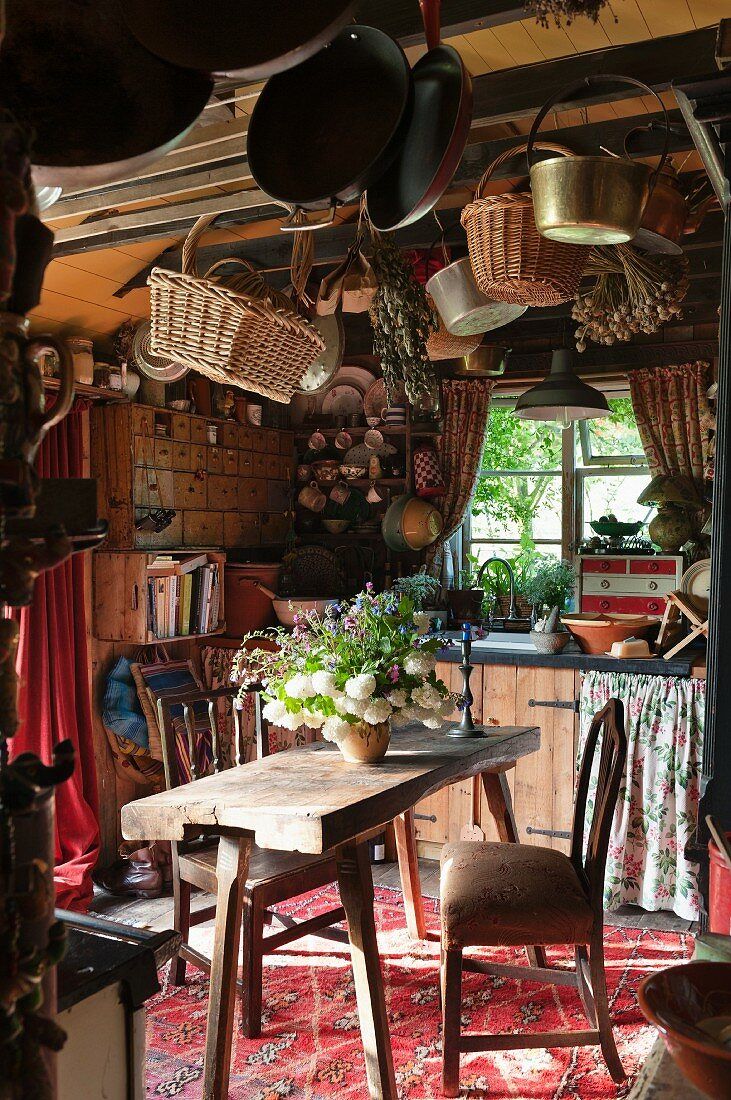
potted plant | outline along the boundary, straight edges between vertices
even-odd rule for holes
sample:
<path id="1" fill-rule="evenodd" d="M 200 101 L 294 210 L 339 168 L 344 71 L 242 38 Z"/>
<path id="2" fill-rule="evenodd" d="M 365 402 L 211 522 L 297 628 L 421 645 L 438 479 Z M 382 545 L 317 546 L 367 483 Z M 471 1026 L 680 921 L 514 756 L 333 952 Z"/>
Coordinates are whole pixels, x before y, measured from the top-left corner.
<path id="1" fill-rule="evenodd" d="M 575 570 L 570 562 L 551 556 L 546 556 L 538 559 L 531 570 L 523 580 L 522 586 L 524 596 L 533 607 L 535 615 L 545 607 L 551 608 L 558 607 L 560 612 L 565 609 L 573 593 L 575 584 Z"/>
<path id="2" fill-rule="evenodd" d="M 392 592 L 396 593 L 399 598 L 406 597 L 412 600 L 416 611 L 437 609 L 441 587 L 440 582 L 434 577 L 426 573 L 425 568 L 420 571 L 410 576 L 398 578 L 392 585 Z"/>
<path id="3" fill-rule="evenodd" d="M 258 632 L 245 637 L 233 667 L 242 684 L 259 682 L 263 685 L 264 717 L 274 724 L 292 730 L 303 726 L 322 730 L 323 738 L 335 742 L 346 760 L 355 763 L 375 763 L 385 755 L 390 739 L 392 722 L 420 721 L 429 728 L 437 728 L 454 707 L 446 685 L 435 676 L 436 653 L 444 641 L 430 631 L 429 613 L 415 610 L 413 600 L 388 592 L 376 595 L 371 584 L 354 599 L 327 609 L 322 619 L 314 613 L 296 615 L 292 632 L 281 629 Z M 276 649 L 249 648 L 253 639 L 275 640 Z"/>
<path id="4" fill-rule="evenodd" d="M 569 632 L 560 622 L 560 611 L 558 606 L 554 606 L 546 617 L 539 619 L 531 630 L 531 637 L 537 652 L 548 654 L 558 654 L 564 649 L 571 636 Z"/>
<path id="5" fill-rule="evenodd" d="M 480 620 L 482 613 L 482 606 L 485 595 L 485 590 L 482 586 L 478 585 L 477 576 L 480 566 L 479 558 L 472 554 L 466 554 L 467 564 L 459 571 L 457 587 L 448 591 L 447 595 L 449 607 L 453 617 L 457 622 Z"/>

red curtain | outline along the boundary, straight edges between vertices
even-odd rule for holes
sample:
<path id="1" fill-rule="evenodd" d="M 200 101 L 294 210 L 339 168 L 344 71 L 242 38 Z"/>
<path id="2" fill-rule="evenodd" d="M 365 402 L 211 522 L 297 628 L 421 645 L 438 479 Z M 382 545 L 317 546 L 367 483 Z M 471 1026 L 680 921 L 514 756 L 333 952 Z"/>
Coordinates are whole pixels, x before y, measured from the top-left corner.
<path id="1" fill-rule="evenodd" d="M 93 894 L 91 876 L 99 850 L 98 807 L 89 680 L 85 603 L 85 554 L 80 553 L 37 578 L 32 605 L 22 610 L 18 658 L 20 727 L 11 744 L 12 756 L 28 750 L 35 753 L 46 763 L 50 763 L 54 746 L 68 738 L 76 750 L 76 764 L 73 776 L 56 788 L 55 878 L 57 906 L 83 911 Z M 39 451 L 35 466 L 41 477 L 83 477 L 82 427 L 83 405 L 78 401 L 67 417 L 49 432 Z"/>

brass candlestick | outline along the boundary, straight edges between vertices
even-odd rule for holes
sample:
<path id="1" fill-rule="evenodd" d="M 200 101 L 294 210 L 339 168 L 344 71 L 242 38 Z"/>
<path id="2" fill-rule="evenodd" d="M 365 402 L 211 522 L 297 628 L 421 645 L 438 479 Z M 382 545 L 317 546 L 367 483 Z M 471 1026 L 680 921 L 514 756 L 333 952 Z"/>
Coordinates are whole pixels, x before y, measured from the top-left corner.
<path id="1" fill-rule="evenodd" d="M 463 682 L 462 697 L 458 707 L 462 712 L 461 722 L 447 731 L 447 736 L 458 738 L 486 737 L 483 726 L 475 724 L 470 710 L 474 700 L 470 687 L 470 679 L 474 667 L 470 662 L 472 643 L 471 623 L 463 623 L 461 644 L 462 652 L 462 661 L 459 667 L 462 674 Z"/>

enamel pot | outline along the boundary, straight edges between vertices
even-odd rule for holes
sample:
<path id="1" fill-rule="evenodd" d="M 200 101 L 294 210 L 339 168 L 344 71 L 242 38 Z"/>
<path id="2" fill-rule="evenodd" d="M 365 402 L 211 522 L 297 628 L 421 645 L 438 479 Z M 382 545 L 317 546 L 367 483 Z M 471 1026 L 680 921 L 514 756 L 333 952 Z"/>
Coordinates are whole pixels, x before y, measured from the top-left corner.
<path id="1" fill-rule="evenodd" d="M 430 503 L 411 494 L 403 494 L 390 505 L 382 520 L 382 534 L 387 547 L 395 552 L 419 551 L 433 544 L 439 537 L 443 529 L 443 519 L 441 513 Z"/>
<path id="2" fill-rule="evenodd" d="M 469 257 L 464 257 L 444 267 L 435 273 L 426 284 L 427 293 L 431 296 L 447 330 L 454 335 L 463 336 L 482 334 L 507 324 L 524 314 L 528 306 L 492 301 L 478 287 L 473 274 Z"/>

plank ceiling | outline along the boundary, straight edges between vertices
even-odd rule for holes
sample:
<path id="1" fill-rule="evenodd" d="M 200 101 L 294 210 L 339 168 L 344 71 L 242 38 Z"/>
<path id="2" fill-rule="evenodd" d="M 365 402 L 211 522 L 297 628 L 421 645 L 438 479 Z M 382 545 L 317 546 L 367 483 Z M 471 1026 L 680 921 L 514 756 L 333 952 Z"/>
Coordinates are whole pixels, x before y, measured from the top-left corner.
<path id="1" fill-rule="evenodd" d="M 729 0 L 611 0 L 596 24 L 582 17 L 566 28 L 541 28 L 533 18 L 448 39 L 459 51 L 473 76 L 625 44 L 682 33 L 710 26 L 729 14 Z M 155 258 L 166 247 L 178 243 L 179 238 L 163 238 L 71 255 L 53 260 L 47 272 L 41 301 L 33 316 L 33 330 L 85 334 L 103 345 L 125 319 L 148 317 L 150 299 L 146 289 L 135 290 L 121 298 L 114 298 L 115 291 Z M 654 109 L 651 97 L 641 100 L 625 100 L 589 107 L 586 112 L 564 112 L 560 117 L 562 125 L 579 125 L 588 118 L 593 122 Z M 198 199 L 240 189 L 239 184 L 197 190 L 194 195 L 154 200 L 140 205 L 148 209 L 154 205 L 178 204 L 187 197 Z M 253 231 L 231 227 L 206 237 L 207 244 L 251 237 Z M 494 135 L 526 132 L 530 124 L 524 120 L 480 134 L 481 139 Z M 48 222 L 55 229 L 81 222 L 82 217 Z M 414 62 L 426 48 L 416 46 L 405 51 Z M 668 106 L 675 103 L 671 92 L 664 97 Z M 252 101 L 246 101 L 239 108 L 244 113 Z M 126 214 L 135 208 L 125 207 Z"/>

